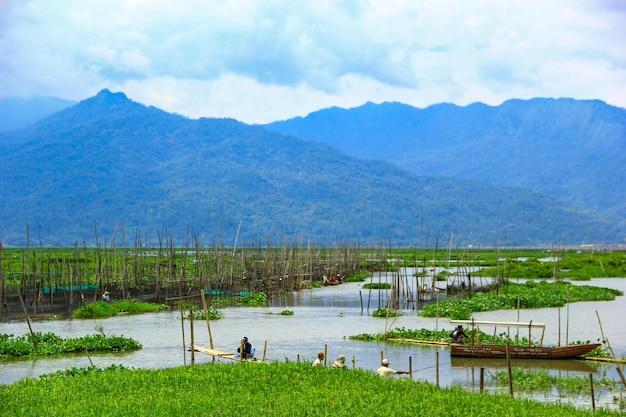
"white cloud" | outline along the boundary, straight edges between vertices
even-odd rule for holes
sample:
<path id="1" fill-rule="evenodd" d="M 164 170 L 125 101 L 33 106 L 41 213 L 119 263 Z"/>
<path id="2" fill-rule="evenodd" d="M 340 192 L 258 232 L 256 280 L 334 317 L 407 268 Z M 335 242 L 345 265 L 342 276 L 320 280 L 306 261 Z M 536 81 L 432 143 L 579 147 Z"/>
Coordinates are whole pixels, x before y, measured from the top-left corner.
<path id="1" fill-rule="evenodd" d="M 422 107 L 444 101 L 462 105 L 477 101 L 496 104 L 510 98 L 552 97 L 595 98 L 626 108 L 626 8 L 618 1 L 571 0 L 539 1 L 460 0 L 382 1 L 196 0 L 110 0 L 106 2 L 83 0 L 7 0 L 0 2 L 0 95 L 50 95 L 81 100 L 104 88 L 119 89 L 137 101 L 194 117 L 207 116 L 233 117 L 246 122 L 269 121 L 301 115 L 327 106 L 356 106 L 366 101 L 400 101 Z"/>

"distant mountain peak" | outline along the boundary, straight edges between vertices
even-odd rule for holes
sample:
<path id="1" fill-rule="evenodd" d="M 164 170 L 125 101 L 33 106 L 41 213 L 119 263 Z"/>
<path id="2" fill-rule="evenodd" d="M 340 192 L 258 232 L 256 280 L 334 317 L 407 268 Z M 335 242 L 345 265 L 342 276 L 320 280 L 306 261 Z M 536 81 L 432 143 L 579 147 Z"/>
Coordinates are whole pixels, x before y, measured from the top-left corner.
<path id="1" fill-rule="evenodd" d="M 100 100 L 104 100 L 108 102 L 117 102 L 130 101 L 126 95 L 122 92 L 113 93 L 109 89 L 105 88 L 98 92 L 94 99 Z"/>

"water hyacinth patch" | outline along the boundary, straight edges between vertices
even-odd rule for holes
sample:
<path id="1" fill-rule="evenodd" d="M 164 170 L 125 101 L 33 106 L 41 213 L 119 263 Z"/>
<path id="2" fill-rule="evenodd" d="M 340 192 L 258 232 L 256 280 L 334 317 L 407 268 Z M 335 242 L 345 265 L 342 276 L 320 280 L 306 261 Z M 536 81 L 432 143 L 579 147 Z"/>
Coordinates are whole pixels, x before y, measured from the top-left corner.
<path id="1" fill-rule="evenodd" d="M 563 307 L 567 302 L 590 301 L 610 301 L 624 294 L 620 291 L 608 288 L 572 285 L 568 283 L 561 282 L 549 283 L 545 281 L 539 282 L 529 281 L 523 284 L 509 283 L 498 290 L 485 293 L 476 293 L 471 299 L 445 300 L 438 303 L 425 306 L 419 314 L 424 317 L 447 317 L 454 320 L 469 320 L 473 312 L 492 311 L 506 309 L 527 308 Z"/>
<path id="2" fill-rule="evenodd" d="M 161 311 L 170 309 L 167 305 L 142 302 L 138 302 L 131 300 L 123 300 L 110 303 L 99 301 L 92 303 L 85 304 L 73 312 L 73 318 L 84 319 L 104 318 L 116 316 L 121 313 L 130 314 L 138 314 Z"/>
<path id="3" fill-rule="evenodd" d="M 113 352 L 138 350 L 142 348 L 141 344 L 132 339 L 123 337 L 111 336 L 100 334 L 89 335 L 78 338 L 70 338 L 64 339 L 52 333 L 44 333 L 36 332 L 34 335 L 28 334 L 16 337 L 14 335 L 0 334 L 0 359 L 6 359 L 10 357 L 21 357 L 37 355 L 49 355 L 73 353 L 115 351 Z"/>

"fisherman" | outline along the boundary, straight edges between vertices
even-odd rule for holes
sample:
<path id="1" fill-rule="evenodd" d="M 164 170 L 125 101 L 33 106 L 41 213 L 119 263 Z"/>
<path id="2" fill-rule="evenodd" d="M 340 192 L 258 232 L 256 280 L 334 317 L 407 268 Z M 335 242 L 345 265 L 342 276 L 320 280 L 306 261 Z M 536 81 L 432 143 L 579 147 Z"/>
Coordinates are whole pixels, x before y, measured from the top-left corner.
<path id="1" fill-rule="evenodd" d="M 318 352 L 317 357 L 313 362 L 312 365 L 314 367 L 318 367 L 322 365 L 322 361 L 324 360 L 325 356 L 324 352 Z"/>
<path id="2" fill-rule="evenodd" d="M 450 335 L 452 343 L 462 343 L 464 338 L 468 338 L 468 335 L 464 333 L 462 325 L 458 325 L 453 332 L 452 331 Z"/>
<path id="3" fill-rule="evenodd" d="M 248 340 L 248 338 L 244 336 L 240 343 L 240 345 L 237 349 L 237 351 L 238 355 L 235 355 L 236 358 L 249 359 L 254 360 L 254 353 L 255 349 Z"/>
<path id="4" fill-rule="evenodd" d="M 389 367 L 390 362 L 388 362 L 390 361 L 386 358 L 382 360 L 381 365 L 378 369 L 377 372 L 378 375 L 383 378 L 387 378 L 391 375 L 398 374 L 409 374 L 409 372 L 407 371 L 398 371 Z"/>
<path id="5" fill-rule="evenodd" d="M 347 368 L 347 366 L 345 363 L 346 358 L 345 357 L 344 355 L 339 355 L 337 359 L 333 362 L 332 367 L 337 368 Z"/>

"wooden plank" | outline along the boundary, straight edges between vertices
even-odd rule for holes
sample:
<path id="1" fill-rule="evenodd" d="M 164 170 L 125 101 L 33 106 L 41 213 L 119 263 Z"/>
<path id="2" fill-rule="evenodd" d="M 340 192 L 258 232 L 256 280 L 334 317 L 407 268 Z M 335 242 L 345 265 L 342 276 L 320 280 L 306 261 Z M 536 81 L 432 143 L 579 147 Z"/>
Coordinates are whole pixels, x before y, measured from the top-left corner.
<path id="1" fill-rule="evenodd" d="M 451 344 L 448 342 L 442 342 L 430 341 L 411 339 L 394 338 L 390 338 L 386 341 L 414 344 L 428 345 L 435 346 L 448 346 Z"/>
<path id="2" fill-rule="evenodd" d="M 194 350 L 211 356 L 225 358 L 225 359 L 234 360 L 239 360 L 239 358 L 235 358 L 233 353 L 202 347 L 194 344 L 192 347 Z"/>
<path id="3" fill-rule="evenodd" d="M 450 324 L 485 325 L 500 327 L 538 327 L 545 328 L 547 325 L 539 323 L 531 322 L 506 322 L 498 321 L 476 320 L 450 320 Z"/>

